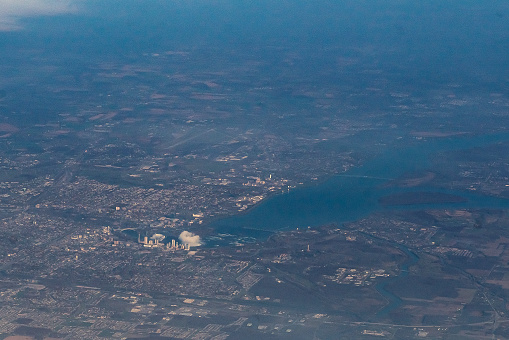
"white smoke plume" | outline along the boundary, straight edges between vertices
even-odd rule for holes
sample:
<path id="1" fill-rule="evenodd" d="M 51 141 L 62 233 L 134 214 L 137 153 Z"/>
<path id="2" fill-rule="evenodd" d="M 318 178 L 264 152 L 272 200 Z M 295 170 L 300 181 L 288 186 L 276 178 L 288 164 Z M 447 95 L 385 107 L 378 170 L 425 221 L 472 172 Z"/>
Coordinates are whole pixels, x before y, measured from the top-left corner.
<path id="1" fill-rule="evenodd" d="M 179 240 L 184 244 L 189 244 L 189 246 L 199 246 L 202 244 L 201 241 L 200 236 L 195 234 L 188 231 L 183 231 L 179 236 Z"/>
<path id="2" fill-rule="evenodd" d="M 165 236 L 161 234 L 156 233 L 152 235 L 151 239 L 156 240 L 159 242 L 162 242 L 165 238 Z"/>
<path id="3" fill-rule="evenodd" d="M 0 0 L 0 31 L 9 31 L 18 30 L 22 28 L 19 22 L 20 19 L 24 17 L 29 17 L 47 15 L 54 15 L 74 12 L 77 10 L 76 1 L 70 0 Z"/>

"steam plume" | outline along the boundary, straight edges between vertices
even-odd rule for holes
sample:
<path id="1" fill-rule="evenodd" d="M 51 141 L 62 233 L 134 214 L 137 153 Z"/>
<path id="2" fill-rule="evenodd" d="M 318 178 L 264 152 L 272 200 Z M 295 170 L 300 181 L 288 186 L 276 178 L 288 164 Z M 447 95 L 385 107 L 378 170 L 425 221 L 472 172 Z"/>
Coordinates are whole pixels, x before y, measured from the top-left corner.
<path id="1" fill-rule="evenodd" d="M 184 244 L 189 244 L 189 246 L 200 246 L 201 244 L 201 240 L 199 235 L 195 235 L 195 234 L 188 231 L 183 231 L 179 236 L 179 240 Z"/>

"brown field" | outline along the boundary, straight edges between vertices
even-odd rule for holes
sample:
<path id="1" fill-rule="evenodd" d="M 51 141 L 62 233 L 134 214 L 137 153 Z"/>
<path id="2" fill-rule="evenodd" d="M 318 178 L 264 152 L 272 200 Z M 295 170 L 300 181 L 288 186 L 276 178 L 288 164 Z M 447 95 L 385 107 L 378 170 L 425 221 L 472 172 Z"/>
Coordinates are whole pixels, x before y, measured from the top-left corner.
<path id="1" fill-rule="evenodd" d="M 11 124 L 7 123 L 0 123 L 0 131 L 3 132 L 15 132 L 19 131 L 19 128 Z"/>

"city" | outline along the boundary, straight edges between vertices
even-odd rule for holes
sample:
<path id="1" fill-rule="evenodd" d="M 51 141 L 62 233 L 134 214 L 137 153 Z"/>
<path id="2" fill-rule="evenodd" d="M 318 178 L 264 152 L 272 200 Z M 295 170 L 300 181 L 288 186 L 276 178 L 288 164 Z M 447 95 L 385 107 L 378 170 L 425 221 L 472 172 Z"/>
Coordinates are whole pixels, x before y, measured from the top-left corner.
<path id="1" fill-rule="evenodd" d="M 361 1 L 319 2 L 239 2 L 247 7 L 225 2 L 81 2 L 75 10 L 6 20 L 0 12 L 0 340 L 108 339 L 352 339 L 365 338 L 416 339 L 509 339 L 509 231 L 508 97 L 505 43 L 507 6 L 451 4 L 432 10 L 433 2 L 405 6 L 392 1 L 367 6 Z M 467 37 L 475 27 L 487 43 L 470 43 Z"/>

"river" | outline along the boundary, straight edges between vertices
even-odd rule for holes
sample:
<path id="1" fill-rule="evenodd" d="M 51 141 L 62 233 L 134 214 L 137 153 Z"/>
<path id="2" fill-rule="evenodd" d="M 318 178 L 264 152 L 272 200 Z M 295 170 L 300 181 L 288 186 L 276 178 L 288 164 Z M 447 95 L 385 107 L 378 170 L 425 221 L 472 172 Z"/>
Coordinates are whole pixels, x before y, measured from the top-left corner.
<path id="1" fill-rule="evenodd" d="M 339 224 L 360 219 L 376 211 L 400 209 L 408 209 L 417 210 L 421 209 L 446 208 L 509 208 L 509 200 L 488 196 L 470 191 L 448 190 L 427 185 L 411 188 L 382 185 L 407 173 L 431 171 L 431 157 L 441 152 L 481 147 L 508 140 L 509 134 L 497 134 L 499 135 L 468 136 L 427 140 L 420 145 L 408 147 L 403 146 L 388 150 L 379 156 L 346 173 L 340 174 L 314 186 L 303 187 L 269 198 L 246 213 L 217 221 L 212 226 L 220 233 L 228 234 L 240 241 L 244 238 L 265 238 L 272 233 L 293 228 L 324 225 L 331 223 Z M 408 259 L 400 267 L 400 274 L 376 285 L 377 291 L 388 300 L 388 304 L 375 315 L 381 318 L 402 304 L 402 299 L 385 289 L 386 286 L 408 276 L 408 268 L 418 261 L 418 256 L 405 246 L 394 243 L 393 245 L 405 254 Z M 380 198 L 411 191 L 443 194 L 461 198 L 459 202 L 447 202 L 394 206 L 380 205 Z M 214 241 L 221 243 L 221 236 Z"/>

